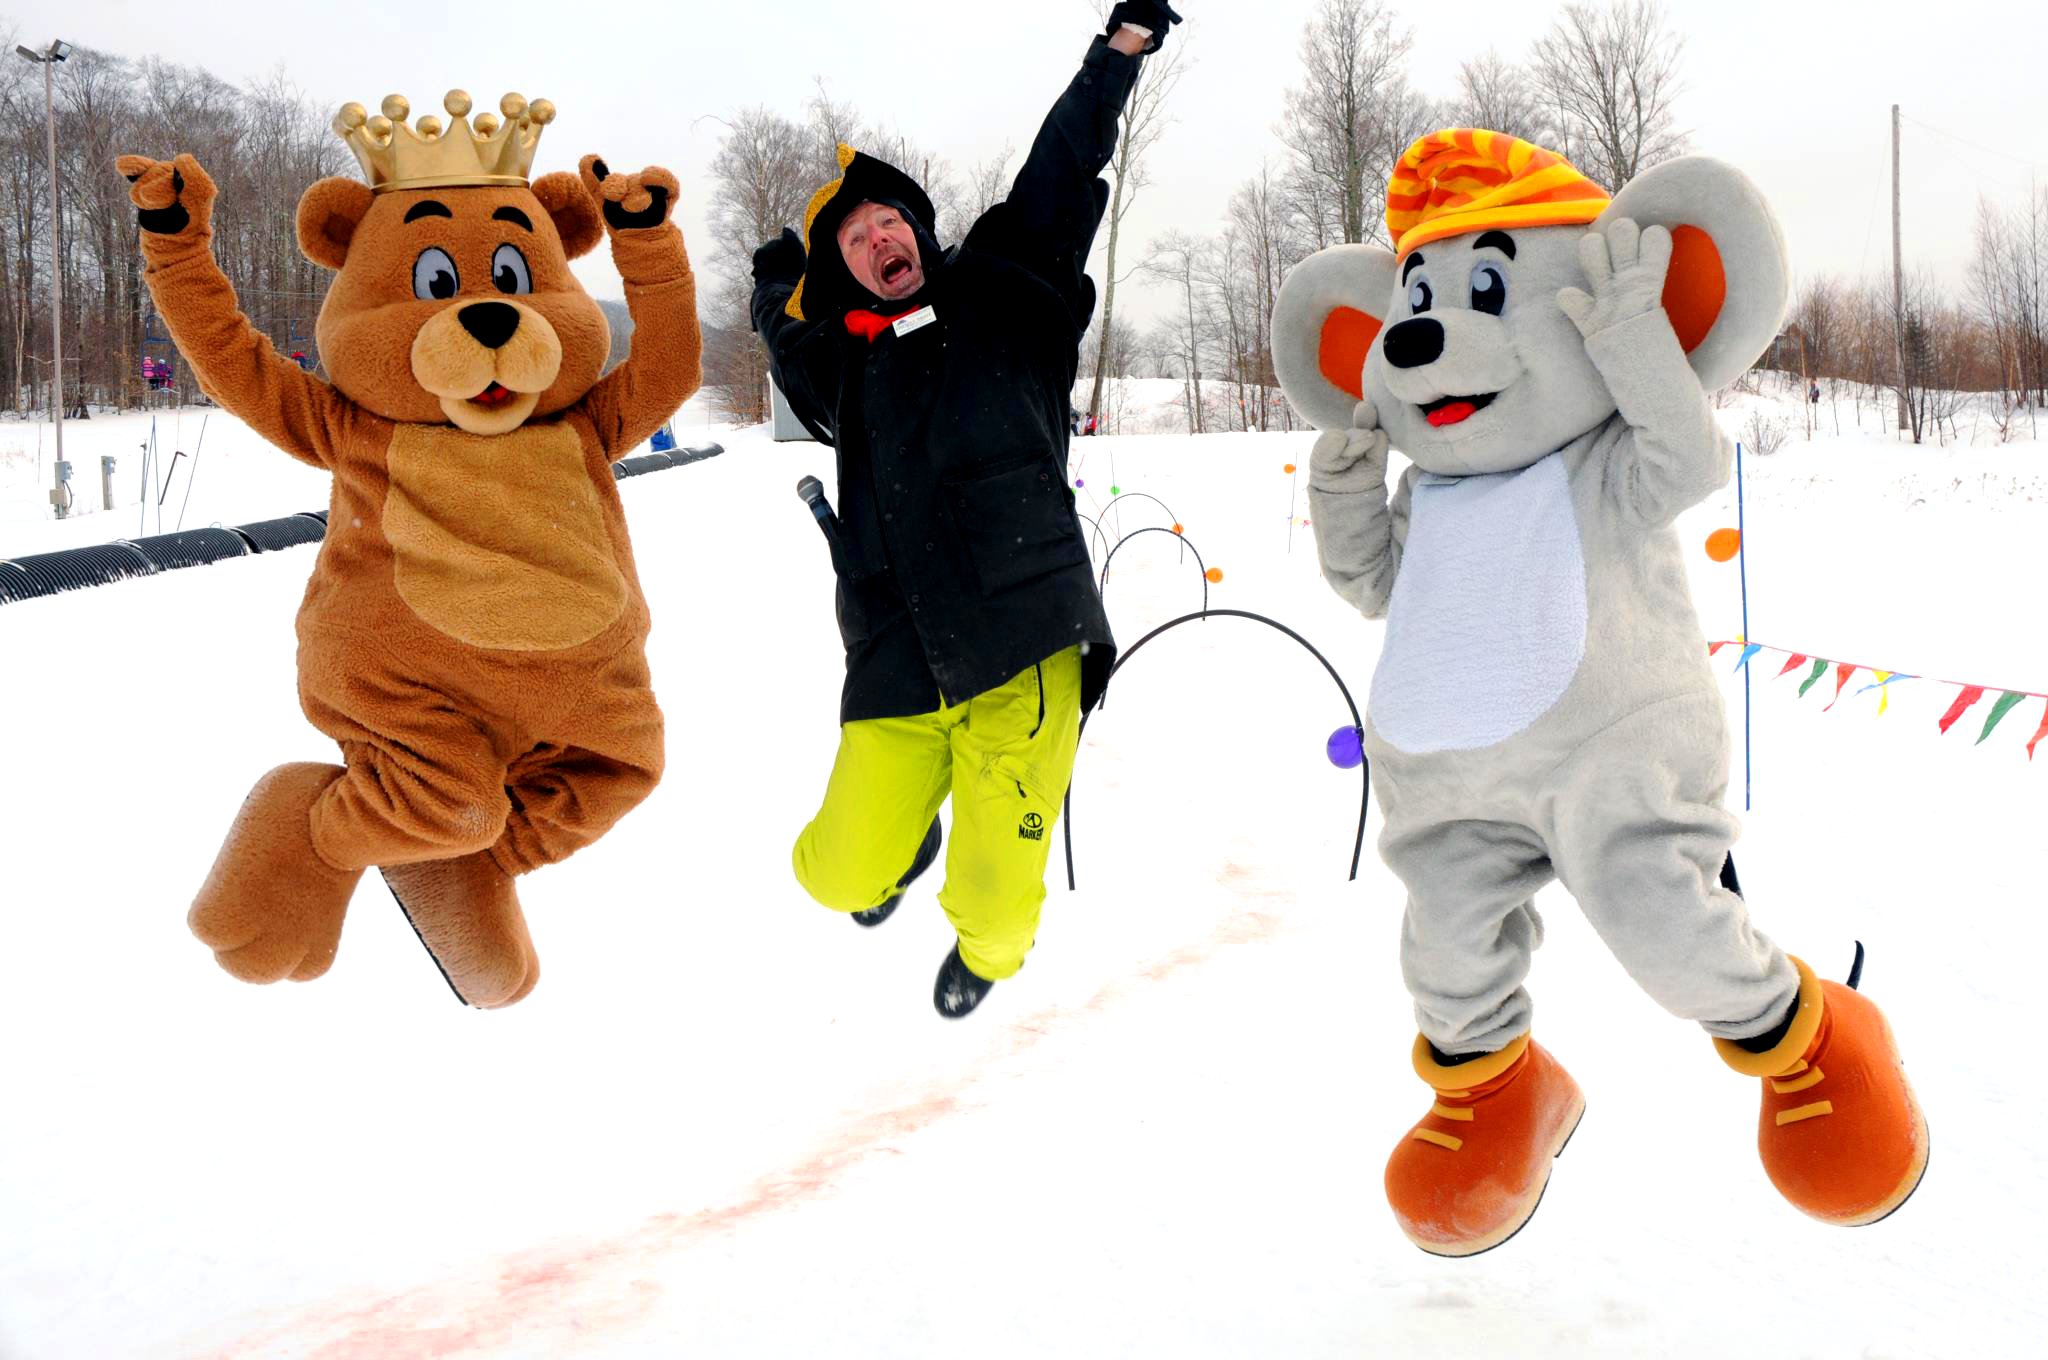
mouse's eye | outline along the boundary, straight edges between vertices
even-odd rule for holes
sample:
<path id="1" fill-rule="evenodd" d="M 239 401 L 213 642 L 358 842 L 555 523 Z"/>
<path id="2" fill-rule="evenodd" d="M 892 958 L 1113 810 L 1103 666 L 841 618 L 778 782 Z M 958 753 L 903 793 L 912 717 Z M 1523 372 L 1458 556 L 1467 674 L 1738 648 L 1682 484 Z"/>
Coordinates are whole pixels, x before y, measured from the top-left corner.
<path id="1" fill-rule="evenodd" d="M 453 297 L 459 289 L 459 276 L 452 257 L 439 247 L 429 247 L 418 256 L 413 271 L 413 286 L 416 297 L 423 300 L 443 300 Z"/>
<path id="2" fill-rule="evenodd" d="M 1498 267 L 1492 264 L 1482 263 L 1474 267 L 1471 276 L 1471 307 L 1475 311 L 1497 315 L 1502 314 L 1508 289 L 1504 277 Z"/>
<path id="3" fill-rule="evenodd" d="M 527 294 L 532 292 L 532 284 L 528 264 L 520 251 L 512 244 L 501 244 L 492 256 L 492 281 L 500 292 L 508 294 Z"/>
<path id="4" fill-rule="evenodd" d="M 1426 279 L 1418 276 L 1409 286 L 1408 297 L 1412 314 L 1419 314 L 1429 311 L 1433 300 L 1433 293 Z"/>

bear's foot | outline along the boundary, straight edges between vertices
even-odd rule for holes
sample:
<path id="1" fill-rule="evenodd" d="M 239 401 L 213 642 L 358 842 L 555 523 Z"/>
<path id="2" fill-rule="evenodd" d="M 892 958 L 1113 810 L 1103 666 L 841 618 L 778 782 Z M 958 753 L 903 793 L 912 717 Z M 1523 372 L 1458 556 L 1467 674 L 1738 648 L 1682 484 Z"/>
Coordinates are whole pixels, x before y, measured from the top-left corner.
<path id="1" fill-rule="evenodd" d="M 1446 1257 L 1469 1257 L 1501 1244 L 1522 1228 L 1537 1210 L 1555 1159 L 1575 1130 L 1585 1108 L 1580 1088 L 1560 1064 L 1525 1034 L 1498 1052 L 1457 1064 L 1439 1063 L 1426 1038 L 1418 1036 L 1414 1051 L 1415 1071 L 1435 1090 L 1435 1104 L 1394 1150 L 1386 1169 L 1387 1198 L 1403 1231 L 1423 1251 Z"/>
<path id="2" fill-rule="evenodd" d="M 256 983 L 311 980 L 325 973 L 334 959 L 345 913 L 361 872 L 334 869 L 315 853 L 309 819 L 315 800 L 344 771 L 337 765 L 297 762 L 278 767 L 261 778 L 247 796 L 187 917 L 193 935 L 213 950 L 220 966 L 237 978 Z"/>
<path id="3" fill-rule="evenodd" d="M 470 1006 L 487 1009 L 508 1006 L 524 998 L 539 981 L 539 965 L 512 880 L 486 851 L 455 858 L 388 866 L 380 870 L 405 915 L 459 1000 Z"/>
<path id="4" fill-rule="evenodd" d="M 1876 1005 L 1849 986 L 1818 979 L 1805 963 L 1794 958 L 1801 979 L 1798 1002 L 1785 1036 L 1767 1052 L 1753 1053 L 1728 1040 L 1715 1040 L 1720 1055 L 1738 1072 L 1763 1079 L 1758 1141 L 1765 1170 L 1780 1193 L 1795 1206 L 1821 1221 L 1847 1226 L 1871 1224 L 1897 1210 L 1917 1188 L 1926 1170 L 1929 1148 L 1928 1126 L 1909 1085 L 1888 1023 Z"/>

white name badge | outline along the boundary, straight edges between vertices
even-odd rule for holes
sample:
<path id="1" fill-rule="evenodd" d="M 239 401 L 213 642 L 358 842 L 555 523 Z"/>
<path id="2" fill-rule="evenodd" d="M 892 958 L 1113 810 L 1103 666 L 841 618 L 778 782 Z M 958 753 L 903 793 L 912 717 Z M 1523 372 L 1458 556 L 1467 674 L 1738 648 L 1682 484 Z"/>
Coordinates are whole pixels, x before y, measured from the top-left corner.
<path id="1" fill-rule="evenodd" d="M 895 334 L 900 338 L 935 322 L 936 316 L 934 308 L 928 305 L 917 311 L 896 320 L 892 325 Z"/>

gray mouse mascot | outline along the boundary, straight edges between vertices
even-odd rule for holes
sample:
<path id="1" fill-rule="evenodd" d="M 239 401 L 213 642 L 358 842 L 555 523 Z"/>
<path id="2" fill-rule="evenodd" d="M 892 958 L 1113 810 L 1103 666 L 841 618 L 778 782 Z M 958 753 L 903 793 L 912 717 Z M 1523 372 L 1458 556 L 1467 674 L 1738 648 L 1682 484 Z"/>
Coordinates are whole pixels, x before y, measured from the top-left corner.
<path id="1" fill-rule="evenodd" d="M 1502 1243 L 1530 1218 L 1586 1100 L 1562 1064 L 1530 1039 L 1531 1002 L 1523 984 L 1543 932 L 1532 898 L 1555 877 L 1628 972 L 1667 1011 L 1701 1024 L 1731 1068 L 1762 1081 L 1759 1147 L 1768 1176 L 1793 1205 L 1829 1223 L 1871 1223 L 1897 1209 L 1920 1183 L 1928 1131 L 1882 1013 L 1851 985 L 1824 981 L 1752 926 L 1728 857 L 1739 823 L 1724 807 L 1730 741 L 1672 522 L 1729 480 L 1733 443 L 1716 426 L 1706 394 L 1742 373 L 1774 338 L 1786 308 L 1788 268 L 1780 230 L 1759 191 L 1732 166 L 1696 155 L 1654 166 L 1611 197 L 1557 154 L 1501 133 L 1457 128 L 1422 137 L 1403 154 L 1387 189 L 1392 251 L 1347 243 L 1309 257 L 1285 279 L 1274 319 L 1276 367 L 1287 396 L 1320 430 L 1311 461 L 1310 510 L 1324 574 L 1338 594 L 1387 627 L 1364 730 L 1385 824 L 1380 852 L 1407 889 L 1400 961 L 1419 1024 L 1412 1064 L 1434 1095 L 1430 1111 L 1397 1143 L 1385 1176 L 1401 1229 L 1426 1252 L 1465 1257 Z M 1389 445 L 1411 462 L 1389 495 Z"/>

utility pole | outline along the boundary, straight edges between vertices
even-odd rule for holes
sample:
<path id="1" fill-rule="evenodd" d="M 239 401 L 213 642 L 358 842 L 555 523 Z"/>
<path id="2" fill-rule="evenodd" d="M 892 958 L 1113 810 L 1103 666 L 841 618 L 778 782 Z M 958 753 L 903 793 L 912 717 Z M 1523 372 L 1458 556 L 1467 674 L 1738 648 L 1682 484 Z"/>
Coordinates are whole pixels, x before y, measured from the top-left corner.
<path id="1" fill-rule="evenodd" d="M 1899 378 L 1897 397 L 1897 427 L 1904 430 L 1908 425 L 1905 355 L 1900 194 L 1900 148 L 1901 114 L 1900 105 L 1891 106 L 1892 138 L 1892 213 L 1894 272 L 1894 326 Z"/>
<path id="2" fill-rule="evenodd" d="M 72 47 L 61 40 L 54 40 L 42 51 L 18 44 L 17 52 L 27 60 L 44 66 L 46 90 L 46 128 L 51 200 L 51 240 L 52 370 L 51 409 L 55 440 L 54 481 L 49 495 L 58 519 L 67 518 L 74 498 L 69 482 L 70 464 L 64 460 L 62 427 L 64 407 L 62 354 L 61 219 L 54 119 L 54 66 L 68 57 Z"/>

